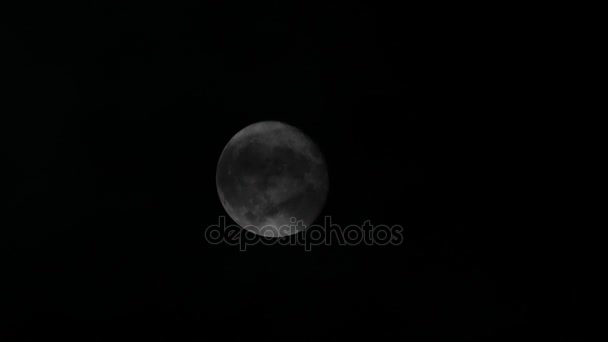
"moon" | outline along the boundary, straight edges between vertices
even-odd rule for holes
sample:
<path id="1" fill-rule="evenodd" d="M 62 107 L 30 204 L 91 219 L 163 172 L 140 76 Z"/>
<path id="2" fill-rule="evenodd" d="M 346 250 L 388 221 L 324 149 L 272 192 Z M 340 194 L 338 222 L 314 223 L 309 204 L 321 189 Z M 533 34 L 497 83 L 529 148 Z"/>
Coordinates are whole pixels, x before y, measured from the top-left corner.
<path id="1" fill-rule="evenodd" d="M 221 203 L 228 214 L 240 227 L 266 237 L 279 237 L 291 235 L 303 230 L 315 220 L 323 208 L 327 197 L 329 179 L 325 160 L 318 147 L 310 138 L 297 128 L 278 121 L 264 121 L 249 125 L 241 130 L 232 137 L 223 150 L 217 164 L 216 179 L 217 190 Z"/>

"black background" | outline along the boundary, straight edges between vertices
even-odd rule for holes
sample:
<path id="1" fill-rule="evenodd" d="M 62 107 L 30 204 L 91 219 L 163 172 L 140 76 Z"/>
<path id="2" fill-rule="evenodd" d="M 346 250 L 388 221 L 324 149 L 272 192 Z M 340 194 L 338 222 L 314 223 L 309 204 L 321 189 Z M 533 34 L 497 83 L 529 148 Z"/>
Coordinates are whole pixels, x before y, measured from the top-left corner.
<path id="1" fill-rule="evenodd" d="M 292 341 L 364 338 L 375 340 L 517 340 L 533 331 L 533 269 L 525 229 L 509 225 L 508 213 L 522 208 L 497 200 L 513 184 L 509 175 L 523 171 L 494 155 L 503 154 L 510 141 L 496 142 L 508 123 L 513 98 L 519 96 L 513 84 L 521 54 L 510 48 L 509 28 L 493 24 L 502 17 L 499 9 L 326 1 L 321 3 L 281 1 L 212 4 L 192 1 L 130 3 L 108 1 L 75 5 L 35 4 L 21 10 L 8 53 L 17 75 L 10 86 L 17 94 L 5 133 L 9 140 L 8 169 L 13 172 L 15 200 L 1 238 L 6 289 L 2 299 L 2 336 L 8 341 L 55 339 L 87 341 L 263 338 Z M 229 245 L 212 246 L 204 241 L 203 230 L 225 214 L 216 193 L 215 168 L 222 149 L 233 134 L 250 123 L 276 119 L 300 128 L 318 143 L 329 165 L 330 193 L 323 213 L 339 224 L 399 224 L 405 228 L 403 246 L 323 246 L 306 253 L 302 247 L 252 246 L 244 253 Z"/>

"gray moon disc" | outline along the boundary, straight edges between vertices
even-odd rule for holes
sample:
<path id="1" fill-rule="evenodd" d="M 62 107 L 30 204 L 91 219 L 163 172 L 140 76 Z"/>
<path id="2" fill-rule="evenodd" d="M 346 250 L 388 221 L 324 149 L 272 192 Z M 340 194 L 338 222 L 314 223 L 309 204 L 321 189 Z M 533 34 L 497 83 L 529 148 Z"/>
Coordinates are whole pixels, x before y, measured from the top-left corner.
<path id="1" fill-rule="evenodd" d="M 309 137 L 295 127 L 276 121 L 264 121 L 247 126 L 232 137 L 223 150 L 218 162 L 216 173 L 216 182 L 219 198 L 228 215 L 241 227 L 263 236 L 278 237 L 290 235 L 303 230 L 315 220 L 322 210 L 326 200 L 329 180 L 325 161 L 319 149 Z"/>

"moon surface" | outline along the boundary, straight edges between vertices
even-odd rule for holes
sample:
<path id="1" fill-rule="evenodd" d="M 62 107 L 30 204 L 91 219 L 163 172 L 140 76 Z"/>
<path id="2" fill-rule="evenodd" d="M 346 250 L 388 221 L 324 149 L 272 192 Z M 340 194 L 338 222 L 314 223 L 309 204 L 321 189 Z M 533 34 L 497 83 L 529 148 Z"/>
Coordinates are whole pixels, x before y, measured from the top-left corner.
<path id="1" fill-rule="evenodd" d="M 276 121 L 263 121 L 247 126 L 232 137 L 223 150 L 218 162 L 216 173 L 216 182 L 219 198 L 228 215 L 241 227 L 260 235 L 270 237 L 280 237 L 290 235 L 303 230 L 315 220 L 323 208 L 328 192 L 328 174 L 325 161 L 319 149 L 309 137 L 295 127 Z"/>

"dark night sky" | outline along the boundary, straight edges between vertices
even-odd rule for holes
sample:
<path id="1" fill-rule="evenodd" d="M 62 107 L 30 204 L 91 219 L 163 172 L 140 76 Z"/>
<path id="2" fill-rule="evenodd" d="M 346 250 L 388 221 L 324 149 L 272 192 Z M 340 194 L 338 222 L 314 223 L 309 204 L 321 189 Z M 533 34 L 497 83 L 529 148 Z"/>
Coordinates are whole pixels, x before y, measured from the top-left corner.
<path id="1" fill-rule="evenodd" d="M 215 336 L 305 341 L 363 338 L 375 340 L 497 340 L 512 341 L 532 330 L 532 267 L 526 262 L 530 251 L 524 229 L 509 227 L 503 205 L 492 198 L 511 185 L 498 170 L 513 170 L 515 166 L 489 158 L 506 148 L 487 143 L 503 123 L 497 117 L 508 110 L 504 95 L 517 53 L 501 48 L 504 34 L 489 28 L 498 14 L 489 8 L 482 20 L 470 8 L 327 1 L 320 3 L 283 1 L 210 4 L 195 1 L 131 4 L 106 1 L 63 6 L 50 2 L 21 10 L 9 53 L 17 77 L 11 81 L 17 103 L 6 132 L 10 148 L 8 160 L 15 184 L 10 223 L 0 237 L 8 290 L 2 294 L 2 332 L 7 341 L 49 341 L 54 336 L 81 341 L 150 340 L 201 341 Z M 324 246 L 305 253 L 301 247 L 251 247 L 245 254 L 230 246 L 212 246 L 203 241 L 203 230 L 224 214 L 215 187 L 215 166 L 225 143 L 242 127 L 261 120 L 279 120 L 300 128 L 317 142 L 329 163 L 330 193 L 323 215 L 331 215 L 337 224 L 360 224 L 365 221 L 406 227 L 402 247 Z"/>

